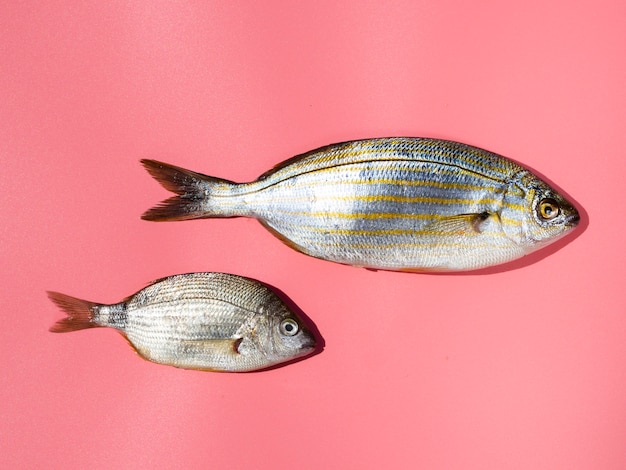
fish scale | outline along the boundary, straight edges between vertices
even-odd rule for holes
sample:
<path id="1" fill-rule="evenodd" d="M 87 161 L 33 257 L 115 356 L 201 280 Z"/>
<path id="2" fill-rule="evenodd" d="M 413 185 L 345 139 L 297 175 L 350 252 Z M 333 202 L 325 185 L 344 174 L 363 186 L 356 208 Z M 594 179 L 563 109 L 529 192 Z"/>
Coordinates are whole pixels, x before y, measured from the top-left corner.
<path id="1" fill-rule="evenodd" d="M 424 138 L 380 138 L 347 142 L 327 146 L 287 160 L 251 183 L 234 183 L 151 160 L 142 161 L 149 172 L 168 189 L 178 194 L 144 214 L 143 219 L 158 221 L 219 217 L 247 216 L 255 218 L 289 246 L 314 257 L 351 265 L 380 269 L 422 271 L 470 270 L 510 261 L 520 257 L 560 238 L 578 223 L 579 216 L 572 204 L 547 184 L 515 162 L 491 152 L 456 142 Z M 547 205 L 554 208 L 548 219 L 539 210 Z"/>

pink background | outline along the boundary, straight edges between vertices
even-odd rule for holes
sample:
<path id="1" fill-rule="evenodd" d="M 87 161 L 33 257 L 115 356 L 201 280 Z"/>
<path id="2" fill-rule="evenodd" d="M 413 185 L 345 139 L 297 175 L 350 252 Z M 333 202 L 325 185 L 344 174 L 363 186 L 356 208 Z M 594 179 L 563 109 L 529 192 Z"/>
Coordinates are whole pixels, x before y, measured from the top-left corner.
<path id="1" fill-rule="evenodd" d="M 235 468 L 626 469 L 626 363 L 624 159 L 626 144 L 626 5 L 616 1 L 455 2 L 434 0 L 386 2 L 333 0 L 304 2 L 150 2 L 146 1 L 4 2 L 0 5 L 0 266 L 0 358 L 0 466 L 7 468 Z M 488 148 L 533 167 L 563 188 L 584 209 L 583 226 L 558 249 L 499 271 L 466 275 L 426 275 L 368 271 L 313 259 L 288 249 L 253 220 L 239 219 L 156 224 L 140 220 L 140 213 L 168 195 L 139 165 L 139 158 L 155 158 L 235 181 L 251 180 L 289 156 L 339 140 L 392 135 L 448 138 Z M 139 359 L 115 331 L 99 329 L 57 336 L 46 330 L 61 314 L 44 294 L 50 289 L 101 302 L 116 302 L 158 277 L 193 271 L 223 271 L 254 277 L 280 288 L 314 320 L 325 340 L 325 351 L 307 360 L 268 372 L 242 375 L 202 373 L 156 365 Z"/>

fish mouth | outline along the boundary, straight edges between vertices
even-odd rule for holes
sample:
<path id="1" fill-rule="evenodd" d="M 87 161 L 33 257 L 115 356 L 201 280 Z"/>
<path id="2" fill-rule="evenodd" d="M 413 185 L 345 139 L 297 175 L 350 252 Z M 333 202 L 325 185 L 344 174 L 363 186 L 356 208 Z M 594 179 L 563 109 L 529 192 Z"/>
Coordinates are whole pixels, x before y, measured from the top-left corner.
<path id="1" fill-rule="evenodd" d="M 565 222 L 566 225 L 571 226 L 575 226 L 579 223 L 580 219 L 580 215 L 576 212 L 566 217 Z"/>
<path id="2" fill-rule="evenodd" d="M 317 343 L 314 337 L 312 336 L 307 335 L 306 339 L 301 343 L 300 348 L 301 352 L 304 353 L 308 352 L 314 349 L 317 345 Z"/>

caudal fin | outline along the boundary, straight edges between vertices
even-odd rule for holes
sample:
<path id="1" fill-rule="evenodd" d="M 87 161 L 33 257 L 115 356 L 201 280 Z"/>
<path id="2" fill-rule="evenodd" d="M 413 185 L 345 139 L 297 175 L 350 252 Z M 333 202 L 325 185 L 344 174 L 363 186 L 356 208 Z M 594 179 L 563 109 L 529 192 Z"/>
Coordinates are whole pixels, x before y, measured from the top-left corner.
<path id="1" fill-rule="evenodd" d="M 56 322 L 49 330 L 52 332 L 68 332 L 97 327 L 102 326 L 94 322 L 94 307 L 101 305 L 96 303 L 91 302 L 72 297 L 58 292 L 48 292 L 48 297 L 67 314 L 67 317 Z"/>
<path id="2" fill-rule="evenodd" d="M 177 195 L 162 202 L 144 213 L 141 219 L 153 221 L 173 221 L 215 217 L 231 217 L 236 215 L 226 208 L 215 204 L 210 198 L 216 192 L 220 192 L 227 196 L 229 190 L 235 183 L 194 172 L 183 168 L 153 160 L 144 159 L 140 161 L 146 169 L 163 187 Z"/>

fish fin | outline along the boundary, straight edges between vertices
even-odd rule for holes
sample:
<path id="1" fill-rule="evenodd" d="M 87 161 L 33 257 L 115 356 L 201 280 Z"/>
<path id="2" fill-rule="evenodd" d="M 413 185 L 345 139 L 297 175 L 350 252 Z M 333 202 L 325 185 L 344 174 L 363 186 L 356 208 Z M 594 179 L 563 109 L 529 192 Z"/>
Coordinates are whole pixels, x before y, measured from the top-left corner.
<path id="1" fill-rule="evenodd" d="M 145 212 L 140 218 L 151 221 L 175 221 L 201 218 L 222 217 L 233 217 L 238 215 L 219 204 L 211 204 L 212 196 L 216 189 L 223 189 L 236 184 L 232 182 L 198 173 L 179 167 L 150 159 L 144 159 L 140 161 L 148 172 L 166 189 L 178 195 L 161 202 L 161 203 Z"/>
<path id="2" fill-rule="evenodd" d="M 271 234 L 277 238 L 283 243 L 289 247 L 301 253 L 305 254 L 309 256 L 314 256 L 310 253 L 303 247 L 294 242 L 288 238 L 271 226 L 265 220 L 261 219 L 257 219 L 262 226 L 268 230 Z"/>
<path id="3" fill-rule="evenodd" d="M 83 300 L 60 293 L 56 292 L 48 292 L 49 299 L 53 302 L 67 314 L 67 317 L 56 322 L 48 331 L 60 333 L 75 331 L 90 328 L 101 327 L 94 320 L 94 308 L 99 306 L 99 304 Z"/>
<path id="4" fill-rule="evenodd" d="M 444 217 L 423 227 L 420 231 L 420 234 L 427 235 L 475 235 L 483 232 L 489 219 L 493 214 L 485 211 L 480 213 L 461 214 Z"/>
<path id="5" fill-rule="evenodd" d="M 343 142 L 326 145 L 289 158 L 277 164 L 272 168 L 261 175 L 258 179 L 260 181 L 269 178 L 279 171 L 297 163 L 299 163 L 309 158 L 332 152 L 333 153 L 339 153 L 344 150 L 354 146 L 359 145 L 362 141 L 347 141 Z"/>
<path id="6" fill-rule="evenodd" d="M 187 340 L 181 341 L 181 345 L 184 347 L 190 347 L 202 352 L 203 353 L 217 353 L 231 356 L 240 354 L 239 347 L 244 338 L 220 338 L 218 339 L 209 339 Z"/>
<path id="7" fill-rule="evenodd" d="M 137 355 L 144 360 L 158 364 L 166 365 L 189 370 L 193 370 L 217 372 L 228 372 L 227 368 L 214 368 L 200 365 L 196 359 L 202 359 L 207 356 L 219 355 L 233 358 L 239 355 L 238 348 L 243 338 L 184 340 L 179 341 L 181 351 L 180 356 L 185 360 L 170 359 L 172 360 L 157 360 L 150 357 L 150 350 L 143 351 L 134 344 L 131 341 L 124 332 L 120 332 L 122 336 Z"/>
<path id="8" fill-rule="evenodd" d="M 141 358 L 147 361 L 151 362 L 158 363 L 150 358 L 148 354 L 148 351 L 144 352 L 140 349 L 130 340 L 125 332 L 121 331 L 119 331 L 121 335 L 136 354 Z"/>
<path id="9" fill-rule="evenodd" d="M 182 361 L 170 364 L 176 367 L 201 371 L 224 372 L 232 371 L 227 362 L 223 367 L 209 367 L 201 364 L 208 358 L 219 357 L 228 358 L 232 361 L 236 361 L 240 353 L 238 349 L 244 338 L 225 338 L 221 339 L 187 340 L 181 342 L 182 351 L 185 351 L 184 357 L 188 362 Z"/>

